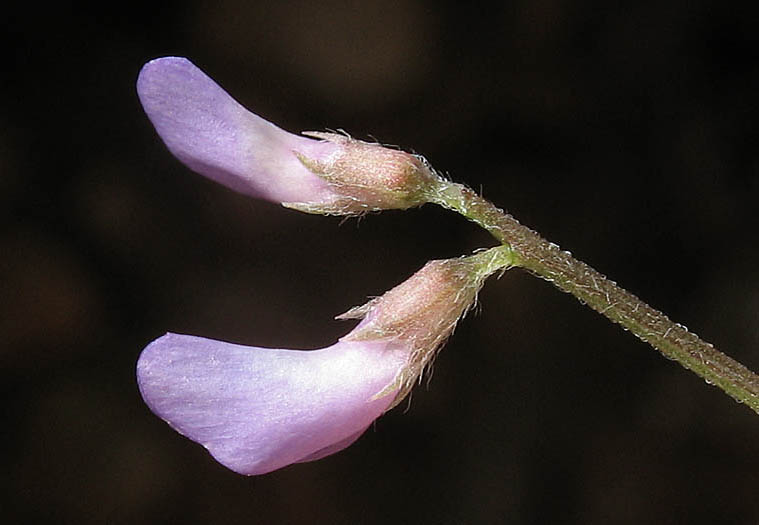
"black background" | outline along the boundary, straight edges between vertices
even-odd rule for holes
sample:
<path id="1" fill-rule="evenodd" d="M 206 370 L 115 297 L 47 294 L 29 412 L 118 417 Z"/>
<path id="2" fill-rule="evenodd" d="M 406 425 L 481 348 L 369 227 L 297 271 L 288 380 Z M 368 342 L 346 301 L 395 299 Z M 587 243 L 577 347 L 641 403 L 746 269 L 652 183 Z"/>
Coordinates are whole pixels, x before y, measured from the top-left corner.
<path id="1" fill-rule="evenodd" d="M 400 282 L 430 259 L 452 257 L 493 243 L 485 233 L 450 212 L 434 207 L 369 215 L 360 221 L 310 216 L 238 195 L 188 171 L 168 153 L 142 112 L 133 87 L 141 64 L 160 55 L 186 55 L 249 108 L 291 131 L 337 128 L 425 154 L 437 169 L 468 185 L 756 371 L 759 367 L 759 248 L 755 229 L 759 191 L 758 123 L 759 45 L 751 3 L 697 0 L 661 2 L 522 1 L 465 8 L 438 2 L 197 2 L 23 5 L 3 14 L 0 115 L 0 365 L 2 369 L 2 515 L 11 522 L 126 523 L 759 523 L 759 417 L 553 287 L 516 269 L 486 284 L 478 313 L 465 319 L 439 357 L 431 385 L 417 388 L 409 409 L 396 408 L 346 452 L 251 479 L 237 475 L 216 464 L 202 448 L 174 433 L 141 403 L 133 367 L 143 346 L 168 330 L 260 346 L 314 348 L 329 345 L 352 326 L 331 318 Z"/>

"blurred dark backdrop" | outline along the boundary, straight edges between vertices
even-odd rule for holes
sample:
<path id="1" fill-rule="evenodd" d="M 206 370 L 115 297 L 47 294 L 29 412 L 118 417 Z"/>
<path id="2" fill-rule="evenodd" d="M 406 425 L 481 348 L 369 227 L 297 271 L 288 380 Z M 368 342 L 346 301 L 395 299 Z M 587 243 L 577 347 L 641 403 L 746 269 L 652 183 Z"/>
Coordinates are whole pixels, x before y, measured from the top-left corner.
<path id="1" fill-rule="evenodd" d="M 0 365 L 2 369 L 2 515 L 11 522 L 100 523 L 758 523 L 759 519 L 759 417 L 545 282 L 515 270 L 486 285 L 478 314 L 465 319 L 439 358 L 431 385 L 417 388 L 409 409 L 386 414 L 358 443 L 338 455 L 259 477 L 243 478 L 216 464 L 202 448 L 177 435 L 143 406 L 133 376 L 139 350 L 167 330 L 262 346 L 313 348 L 328 345 L 350 328 L 332 317 L 396 285 L 430 259 L 456 256 L 493 242 L 465 220 L 435 207 L 371 215 L 359 221 L 310 216 L 242 197 L 189 172 L 167 152 L 138 105 L 133 83 L 143 62 L 162 55 L 188 56 L 249 108 L 291 131 L 337 128 L 425 154 L 438 169 L 478 190 L 531 226 L 755 370 L 759 369 L 759 283 L 756 204 L 759 199 L 757 18 L 748 3 L 700 0 L 656 2 L 521 1 L 462 8 L 453 3 L 402 1 L 131 2 L 83 8 L 68 2 L 12 7 L 0 22 L 4 59 L 0 84 Z"/>

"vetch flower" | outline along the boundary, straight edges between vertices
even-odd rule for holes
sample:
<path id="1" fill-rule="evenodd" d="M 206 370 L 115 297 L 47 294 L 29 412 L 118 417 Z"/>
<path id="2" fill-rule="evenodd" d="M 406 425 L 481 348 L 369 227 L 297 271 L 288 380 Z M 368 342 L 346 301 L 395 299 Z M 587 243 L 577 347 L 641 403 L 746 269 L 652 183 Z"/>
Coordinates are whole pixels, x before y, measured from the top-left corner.
<path id="1" fill-rule="evenodd" d="M 318 459 L 347 447 L 357 439 L 375 419 L 404 398 L 463 314 L 472 306 L 485 277 L 512 264 L 510 249 L 500 246 L 468 257 L 430 262 L 403 283 L 365 305 L 351 310 L 339 318 L 362 318 L 361 323 L 332 346 L 310 351 L 250 347 L 186 335 L 167 334 L 145 347 L 136 366 L 140 391 L 149 408 L 178 432 L 205 446 L 218 461 L 238 473 L 249 475 L 266 473 L 293 463 Z"/>
<path id="2" fill-rule="evenodd" d="M 311 213 L 354 215 L 382 209 L 404 209 L 428 202 L 426 194 L 439 179 L 422 157 L 334 133 L 308 132 L 301 136 L 291 134 L 245 109 L 217 84 L 187 59 L 179 57 L 164 57 L 146 63 L 139 74 L 137 89 L 140 100 L 150 120 L 171 152 L 191 169 L 239 192 Z"/>

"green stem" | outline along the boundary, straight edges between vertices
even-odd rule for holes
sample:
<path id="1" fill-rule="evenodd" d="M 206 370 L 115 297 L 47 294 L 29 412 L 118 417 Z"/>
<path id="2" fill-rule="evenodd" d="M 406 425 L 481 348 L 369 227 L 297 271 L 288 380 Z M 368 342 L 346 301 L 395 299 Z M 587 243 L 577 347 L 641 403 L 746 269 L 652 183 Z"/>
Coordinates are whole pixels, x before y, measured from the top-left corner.
<path id="1" fill-rule="evenodd" d="M 759 413 L 759 377 L 744 366 L 721 352 L 657 310 L 651 307 L 598 272 L 530 229 L 520 224 L 517 220 L 471 190 L 462 185 L 441 180 L 430 201 L 456 211 L 486 229 L 503 244 L 512 247 L 514 259 L 513 264 L 527 269 L 574 296 L 612 321 L 620 324 L 642 340 L 650 344 L 666 356 L 677 361 L 710 383 L 716 385 L 732 397 Z"/>

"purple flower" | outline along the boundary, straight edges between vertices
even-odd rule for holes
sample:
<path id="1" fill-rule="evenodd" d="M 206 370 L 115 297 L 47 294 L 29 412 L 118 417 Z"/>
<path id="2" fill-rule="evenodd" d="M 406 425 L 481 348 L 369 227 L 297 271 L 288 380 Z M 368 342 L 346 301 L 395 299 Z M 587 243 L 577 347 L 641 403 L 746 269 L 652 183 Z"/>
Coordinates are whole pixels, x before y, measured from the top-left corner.
<path id="1" fill-rule="evenodd" d="M 180 433 L 205 446 L 218 461 L 236 472 L 249 475 L 266 473 L 293 463 L 315 460 L 343 449 L 355 441 L 375 419 L 404 398 L 463 314 L 471 307 L 484 280 L 488 275 L 509 263 L 507 248 L 499 247 L 469 257 L 431 262 L 403 283 L 363 306 L 352 309 L 340 318 L 364 318 L 355 328 L 334 345 L 319 350 L 307 351 L 250 347 L 186 335 L 168 334 L 154 341 L 143 350 L 137 365 L 137 376 L 141 394 L 151 410 Z"/>
<path id="2" fill-rule="evenodd" d="M 371 423 L 385 411 L 393 400 L 393 395 L 372 398 L 391 383 L 404 364 L 407 356 L 402 346 L 389 341 L 356 342 L 342 341 L 321 350 L 304 351 L 249 347 L 185 335 L 168 334 L 151 343 L 141 354 L 137 370 L 141 392 L 150 409 L 181 434 L 204 445 L 219 462 L 242 475 L 263 474 L 293 463 L 314 460 L 345 448 L 358 438 Z"/>
<path id="3" fill-rule="evenodd" d="M 311 132 L 305 134 L 319 140 L 291 134 L 245 109 L 211 79 L 187 59 L 179 57 L 165 57 L 148 62 L 141 70 L 137 84 L 138 94 L 146 113 L 171 152 L 191 169 L 239 192 L 311 213 L 353 215 L 375 210 L 398 208 L 404 209 L 427 202 L 427 193 L 438 179 L 422 158 L 411 154 L 331 133 Z"/>

